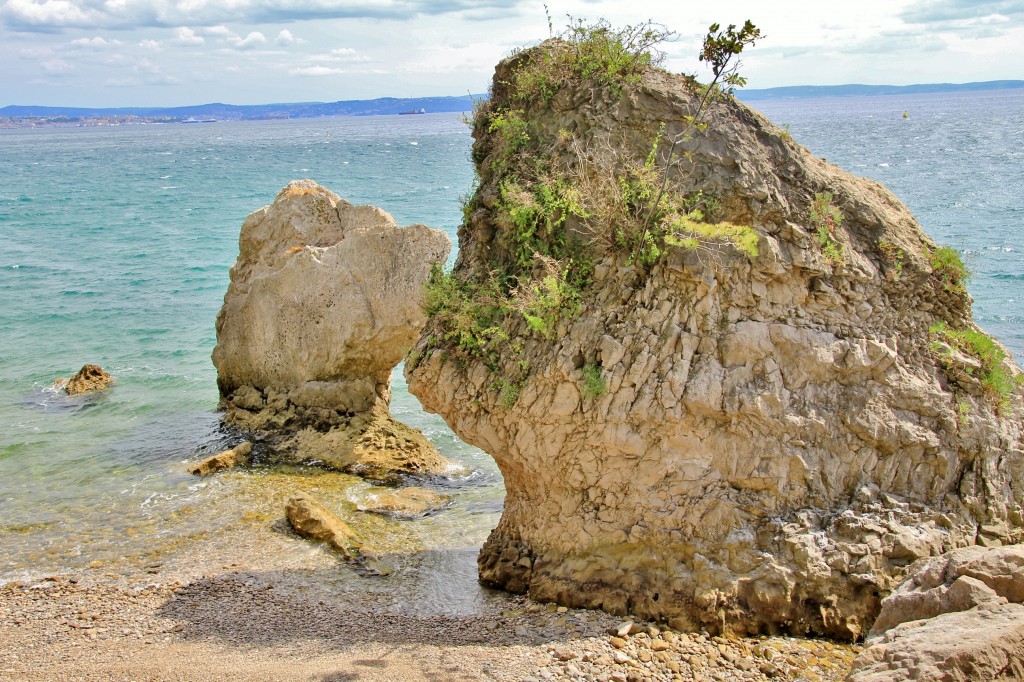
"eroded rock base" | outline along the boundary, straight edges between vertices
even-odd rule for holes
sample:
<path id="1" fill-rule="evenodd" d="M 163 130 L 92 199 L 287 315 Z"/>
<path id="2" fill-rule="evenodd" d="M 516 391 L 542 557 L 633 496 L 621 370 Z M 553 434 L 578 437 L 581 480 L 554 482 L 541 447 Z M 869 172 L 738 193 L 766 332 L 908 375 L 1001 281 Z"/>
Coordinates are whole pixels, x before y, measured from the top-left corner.
<path id="1" fill-rule="evenodd" d="M 397 485 L 407 476 L 445 476 L 458 472 L 459 466 L 440 454 L 421 432 L 394 419 L 382 401 L 363 412 L 353 413 L 321 406 L 303 398 L 303 389 L 287 393 L 270 389 L 263 391 L 245 385 L 223 401 L 225 423 L 252 434 L 265 445 L 276 462 L 319 465 L 360 476 L 376 482 Z M 334 387 L 340 393 L 344 387 Z"/>
<path id="2" fill-rule="evenodd" d="M 890 494 L 881 499 L 876 490 L 864 488 L 857 503 L 839 514 L 803 512 L 788 519 L 763 520 L 751 529 L 747 543 L 731 547 L 724 544 L 721 553 L 702 551 L 699 545 L 663 536 L 663 542 L 629 542 L 586 545 L 567 557 L 556 548 L 531 545 L 510 529 L 523 522 L 508 511 L 486 542 L 477 560 L 481 579 L 486 584 L 543 601 L 633 615 L 667 623 L 685 632 L 706 629 L 711 633 L 740 636 L 766 634 L 825 635 L 850 642 L 864 637 L 877 615 L 882 598 L 895 587 L 906 566 L 920 558 L 971 544 L 976 530 L 972 524 L 956 524 L 945 514 L 917 505 L 904 504 Z"/>

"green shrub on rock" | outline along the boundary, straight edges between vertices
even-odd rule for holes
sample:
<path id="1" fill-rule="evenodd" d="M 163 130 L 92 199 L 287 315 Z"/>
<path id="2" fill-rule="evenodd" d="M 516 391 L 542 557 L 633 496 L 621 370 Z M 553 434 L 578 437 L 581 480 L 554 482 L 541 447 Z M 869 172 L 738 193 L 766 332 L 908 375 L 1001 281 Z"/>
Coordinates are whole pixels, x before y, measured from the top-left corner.
<path id="1" fill-rule="evenodd" d="M 930 262 L 933 272 L 940 280 L 947 291 L 958 294 L 966 294 L 966 283 L 969 278 L 969 272 L 963 262 L 958 251 L 950 247 L 937 247 L 931 252 Z"/>

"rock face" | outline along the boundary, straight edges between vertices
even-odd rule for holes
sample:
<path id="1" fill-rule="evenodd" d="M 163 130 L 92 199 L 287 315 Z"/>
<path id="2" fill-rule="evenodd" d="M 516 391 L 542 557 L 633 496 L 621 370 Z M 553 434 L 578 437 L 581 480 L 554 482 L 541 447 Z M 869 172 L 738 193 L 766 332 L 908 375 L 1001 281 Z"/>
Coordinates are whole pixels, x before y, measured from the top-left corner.
<path id="1" fill-rule="evenodd" d="M 405 369 L 411 391 L 462 438 L 492 454 L 503 473 L 507 492 L 503 515 L 478 556 L 481 581 L 543 600 L 668 620 L 674 625 L 737 633 L 814 633 L 849 639 L 865 636 L 882 602 L 914 560 L 964 546 L 1023 540 L 1024 463 L 1019 392 L 1006 398 L 992 386 L 996 374 L 1014 387 L 1017 367 L 996 352 L 987 379 L 978 360 L 942 330 L 983 337 L 971 321 L 970 298 L 906 208 L 880 184 L 851 175 L 811 155 L 757 112 L 730 98 L 713 101 L 705 112 L 706 130 L 694 130 L 681 142 L 667 175 L 678 196 L 713 204 L 718 219 L 754 230 L 756 256 L 712 238 L 669 244 L 645 263 L 632 258 L 643 236 L 593 227 L 602 207 L 588 199 L 602 176 L 612 188 L 667 160 L 667 140 L 682 132 L 699 99 L 691 81 L 651 70 L 618 92 L 586 80 L 569 81 L 548 98 L 517 97 L 521 70 L 543 61 L 546 44 L 499 64 L 489 102 L 476 118 L 474 153 L 481 182 L 459 234 L 459 255 L 449 292 L 501 287 L 501 270 L 532 282 L 533 300 L 520 305 L 489 304 L 481 350 L 461 341 L 452 306 L 436 305 Z M 579 278 L 578 302 L 543 320 L 544 303 L 563 291 L 523 265 L 524 247 L 548 257 L 547 273 L 594 262 L 590 279 Z M 829 222 L 811 208 L 820 199 L 842 216 Z M 532 232 L 522 229 L 527 208 L 546 219 Z M 544 169 L 529 189 L 521 178 L 539 163 Z"/>
<path id="2" fill-rule="evenodd" d="M 202 476 L 211 475 L 218 472 L 246 464 L 252 451 L 252 442 L 244 441 L 233 448 L 220 452 L 205 459 L 189 470 L 193 475 Z"/>
<path id="3" fill-rule="evenodd" d="M 914 679 L 933 679 L 937 680 L 1024 679 L 1024 595 L 1024 545 L 994 548 L 968 547 L 916 562 L 905 581 L 882 602 L 882 609 L 868 636 L 868 647 L 855 661 L 849 678 L 850 682 Z"/>
<path id="4" fill-rule="evenodd" d="M 86 364 L 63 385 L 64 391 L 69 395 L 74 396 L 86 393 L 105 391 L 114 383 L 114 378 L 96 364 Z"/>
<path id="5" fill-rule="evenodd" d="M 253 212 L 242 225 L 239 257 L 231 272 L 231 282 L 217 320 L 217 344 L 213 352 L 225 421 L 268 441 L 276 453 L 295 460 L 319 462 L 384 481 L 400 473 L 441 473 L 450 465 L 420 433 L 393 420 L 388 411 L 391 371 L 411 345 L 423 323 L 422 288 L 433 265 L 445 262 L 451 244 L 443 232 L 420 225 L 399 228 L 389 214 L 372 206 L 353 206 L 309 179 L 289 183 L 272 205 Z"/>

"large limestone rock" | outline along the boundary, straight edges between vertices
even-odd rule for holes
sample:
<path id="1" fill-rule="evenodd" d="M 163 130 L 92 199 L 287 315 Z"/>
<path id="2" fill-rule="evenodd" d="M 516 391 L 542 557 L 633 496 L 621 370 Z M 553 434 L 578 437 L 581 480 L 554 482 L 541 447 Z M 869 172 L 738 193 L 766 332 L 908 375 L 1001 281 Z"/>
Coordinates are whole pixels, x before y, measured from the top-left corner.
<path id="1" fill-rule="evenodd" d="M 374 554 L 366 548 L 356 533 L 342 520 L 319 501 L 305 493 L 298 493 L 290 498 L 286 504 L 286 517 L 291 527 L 301 536 L 314 541 L 322 542 L 348 560 L 360 562 L 367 558 L 373 558 Z"/>
<path id="2" fill-rule="evenodd" d="M 204 459 L 189 469 L 192 474 L 198 476 L 206 476 L 247 464 L 252 451 L 252 442 L 245 441 L 232 448 L 217 453 Z"/>
<path id="3" fill-rule="evenodd" d="M 681 142 L 669 175 L 681 195 L 716 197 L 720 219 L 756 229 L 759 255 L 750 258 L 728 245 L 704 240 L 697 250 L 671 246 L 650 266 L 633 265 L 611 235 L 595 235 L 586 218 L 572 217 L 534 238 L 549 252 L 581 235 L 579 253 L 596 261 L 592 284 L 582 287 L 578 311 L 561 315 L 553 331 L 543 334 L 512 309 L 499 322 L 511 342 L 491 343 L 484 353 L 461 352 L 441 315 L 429 320 L 405 370 L 411 391 L 465 440 L 491 453 L 503 473 L 507 494 L 503 515 L 479 555 L 481 581 L 543 600 L 668 620 L 677 627 L 706 627 L 713 631 L 815 633 L 850 639 L 866 635 L 884 599 L 915 560 L 962 546 L 1018 542 L 1023 539 L 1024 459 L 1019 392 L 1003 405 L 979 377 L 976 359 L 950 349 L 933 324 L 974 331 L 968 294 L 931 262 L 935 247 L 903 205 L 879 183 L 855 177 L 810 154 L 755 111 L 731 99 L 711 104 L 706 129 Z M 497 268 L 514 268 L 516 216 L 508 216 L 509 190 L 519 157 L 538 159 L 570 180 L 625 176 L 615 168 L 642 166 L 663 122 L 666 140 L 680 132 L 698 97 L 686 78 L 650 71 L 621 95 L 588 83 L 562 87 L 552 99 L 511 99 L 516 70 L 539 55 L 529 50 L 500 64 L 473 150 L 481 182 L 463 226 L 455 275 L 460 282 L 486 281 Z M 824 254 L 810 210 L 815 195 L 828 191 L 845 219 L 834 232 L 843 263 Z M 488 115 L 519 109 L 527 135 L 511 140 Z M 587 156 L 619 163 L 610 169 L 584 164 Z M 1010 378 L 1020 371 L 1007 359 L 998 366 Z"/>
<path id="4" fill-rule="evenodd" d="M 419 224 L 400 229 L 388 213 L 371 206 L 354 206 L 310 180 L 292 181 L 269 206 L 257 210 L 244 221 L 239 241 L 240 251 L 217 323 L 217 342 L 213 355 L 226 421 L 267 441 L 278 454 L 297 461 L 314 461 L 383 481 L 401 474 L 443 473 L 451 466 L 419 432 L 393 420 L 389 415 L 390 375 L 424 323 L 421 291 L 432 266 L 445 261 L 451 245 L 444 233 Z"/>

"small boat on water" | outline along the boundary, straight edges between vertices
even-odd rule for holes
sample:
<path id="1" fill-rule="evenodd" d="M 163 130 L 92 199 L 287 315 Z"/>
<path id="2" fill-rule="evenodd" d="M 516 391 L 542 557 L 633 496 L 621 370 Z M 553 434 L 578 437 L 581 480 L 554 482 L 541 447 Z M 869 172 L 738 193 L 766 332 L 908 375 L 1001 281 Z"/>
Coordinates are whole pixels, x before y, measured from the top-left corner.
<path id="1" fill-rule="evenodd" d="M 408 115 L 425 114 L 426 112 L 425 108 L 420 108 L 418 109 L 414 109 L 412 110 L 399 112 L 399 115 Z"/>

